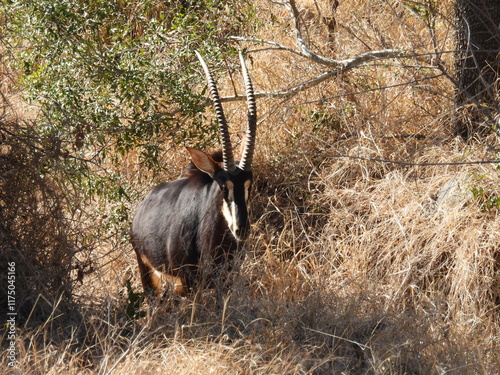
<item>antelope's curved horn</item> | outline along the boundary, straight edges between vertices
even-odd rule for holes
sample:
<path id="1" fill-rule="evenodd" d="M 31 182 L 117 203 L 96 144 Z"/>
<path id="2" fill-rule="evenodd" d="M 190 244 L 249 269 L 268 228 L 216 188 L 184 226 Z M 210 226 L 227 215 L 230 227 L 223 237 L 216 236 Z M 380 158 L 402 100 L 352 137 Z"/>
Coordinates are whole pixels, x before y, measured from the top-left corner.
<path id="1" fill-rule="evenodd" d="M 207 82 L 212 98 L 220 131 L 223 155 L 223 169 L 228 172 L 234 171 L 236 167 L 233 154 L 233 149 L 231 143 L 227 122 L 224 114 L 221 102 L 215 82 L 202 56 L 196 50 L 195 52 L 202 66 L 206 76 Z"/>
<path id="2" fill-rule="evenodd" d="M 242 68 L 242 72 L 246 89 L 246 93 L 248 109 L 248 125 L 244 140 L 241 147 L 241 159 L 239 163 L 239 168 L 243 170 L 250 171 L 254 152 L 256 135 L 256 128 L 257 120 L 256 103 L 252 83 L 246 67 L 244 58 L 241 52 L 239 54 L 240 61 Z"/>

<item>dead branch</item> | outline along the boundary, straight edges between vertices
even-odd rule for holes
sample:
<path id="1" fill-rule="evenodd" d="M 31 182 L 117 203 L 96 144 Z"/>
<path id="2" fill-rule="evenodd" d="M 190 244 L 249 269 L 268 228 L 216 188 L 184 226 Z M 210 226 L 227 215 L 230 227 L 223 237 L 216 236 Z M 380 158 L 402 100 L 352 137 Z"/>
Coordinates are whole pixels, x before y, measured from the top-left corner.
<path id="1" fill-rule="evenodd" d="M 235 36 L 228 37 L 229 39 L 238 41 L 247 42 L 270 46 L 268 49 L 281 50 L 300 56 L 318 64 L 335 69 L 322 73 L 316 77 L 300 83 L 290 88 L 284 90 L 273 92 L 260 92 L 255 94 L 256 98 L 266 97 L 281 98 L 289 98 L 322 82 L 346 71 L 376 60 L 398 58 L 405 57 L 404 51 L 395 49 L 387 49 L 365 52 L 359 55 L 349 59 L 339 60 L 316 54 L 310 50 L 303 38 L 300 26 L 300 16 L 299 11 L 294 0 L 289 0 L 288 2 L 272 0 L 270 1 L 284 6 L 288 8 L 294 25 L 297 43 L 299 49 L 286 46 L 276 42 L 258 38 Z M 222 98 L 222 102 L 228 102 L 244 100 L 245 96 L 235 95 Z"/>

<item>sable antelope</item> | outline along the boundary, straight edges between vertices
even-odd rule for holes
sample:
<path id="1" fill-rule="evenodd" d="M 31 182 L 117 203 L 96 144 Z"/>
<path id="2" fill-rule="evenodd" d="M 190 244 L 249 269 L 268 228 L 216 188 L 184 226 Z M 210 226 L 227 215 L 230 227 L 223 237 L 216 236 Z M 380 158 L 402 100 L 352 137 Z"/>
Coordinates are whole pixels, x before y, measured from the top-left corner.
<path id="1" fill-rule="evenodd" d="M 131 233 L 132 243 L 137 256 L 143 286 L 145 290 L 154 288 L 157 295 L 161 293 L 164 282 L 169 283 L 179 295 L 185 296 L 192 287 L 208 272 L 211 279 L 221 275 L 217 270 L 232 259 L 232 255 L 247 235 L 249 228 L 248 209 L 247 205 L 252 181 L 251 167 L 255 143 L 257 117 L 255 100 L 251 81 L 246 68 L 244 59 L 240 52 L 240 59 L 246 91 L 248 110 L 248 126 L 241 148 L 241 160 L 235 160 L 227 124 L 215 82 L 206 64 L 200 54 L 196 52 L 205 74 L 214 105 L 221 136 L 222 151 L 209 154 L 187 147 L 192 160 L 183 177 L 177 180 L 157 185 L 140 204 L 133 220 Z"/>

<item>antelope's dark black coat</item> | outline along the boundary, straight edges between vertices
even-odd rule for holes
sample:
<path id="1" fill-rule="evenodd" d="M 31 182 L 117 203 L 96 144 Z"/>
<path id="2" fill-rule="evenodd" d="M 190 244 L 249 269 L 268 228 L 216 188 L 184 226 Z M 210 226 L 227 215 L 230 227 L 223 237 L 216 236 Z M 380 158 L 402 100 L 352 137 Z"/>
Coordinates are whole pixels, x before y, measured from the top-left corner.
<path id="1" fill-rule="evenodd" d="M 242 240 L 245 236 L 249 225 L 243 186 L 244 182 L 252 179 L 252 172 L 239 169 L 229 173 L 221 169 L 212 177 L 208 174 L 199 170 L 192 162 L 186 170 L 183 178 L 156 186 L 139 206 L 133 221 L 131 233 L 133 246 L 137 255 L 143 283 L 145 289 L 157 288 L 158 293 L 161 286 L 153 278 L 154 270 L 174 276 L 189 290 L 200 277 L 201 263 L 203 267 L 203 273 L 209 270 L 208 279 L 216 274 L 217 266 L 231 260 L 233 252 L 237 249 L 239 242 L 231 232 L 222 213 L 223 198 L 227 191 L 226 187 L 228 179 L 234 184 L 234 199 L 236 206 L 245 211 L 239 213 Z M 221 151 L 210 155 L 213 160 L 219 163 L 222 159 Z"/>

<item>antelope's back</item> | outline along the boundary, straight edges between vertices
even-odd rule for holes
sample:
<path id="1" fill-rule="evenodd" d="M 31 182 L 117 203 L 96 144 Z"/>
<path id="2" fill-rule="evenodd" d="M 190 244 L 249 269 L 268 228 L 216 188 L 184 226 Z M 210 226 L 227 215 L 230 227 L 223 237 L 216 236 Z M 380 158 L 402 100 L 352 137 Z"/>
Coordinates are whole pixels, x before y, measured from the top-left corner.
<path id="1" fill-rule="evenodd" d="M 150 264 L 156 269 L 174 273 L 183 266 L 196 265 L 201 255 L 207 253 L 211 253 L 218 245 L 224 241 L 220 234 L 225 232 L 220 211 L 222 198 L 219 187 L 212 180 L 188 177 L 177 180 L 160 184 L 154 188 L 139 206 L 133 220 L 131 233 L 133 246 L 138 253 L 147 258 Z M 211 256 L 214 254 L 205 254 Z"/>

